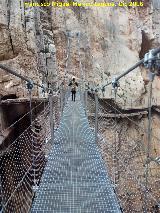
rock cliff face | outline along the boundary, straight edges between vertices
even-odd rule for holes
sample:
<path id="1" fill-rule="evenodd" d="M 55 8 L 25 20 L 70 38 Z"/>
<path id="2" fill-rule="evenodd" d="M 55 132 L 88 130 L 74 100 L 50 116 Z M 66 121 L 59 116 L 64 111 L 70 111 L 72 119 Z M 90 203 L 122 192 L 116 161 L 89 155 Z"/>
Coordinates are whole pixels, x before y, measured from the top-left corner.
<path id="1" fill-rule="evenodd" d="M 58 71 L 60 80 L 65 73 L 69 76 L 74 75 L 78 77 L 82 76 L 93 84 L 97 84 L 102 85 L 127 69 L 144 56 L 149 49 L 157 46 L 160 42 L 160 36 L 159 7 L 160 9 L 159 1 L 155 0 L 151 1 L 147 0 L 144 1 L 144 6 L 131 8 L 127 7 L 67 7 L 26 7 L 23 0 L 7 1 L 1 0 L 0 25 L 0 40 L 1 47 L 0 54 L 0 61 L 5 64 L 23 74 L 32 78 L 39 83 L 48 81 L 54 85 L 58 78 L 57 73 Z M 147 105 L 147 81 L 148 77 L 145 68 L 139 68 L 121 80 L 117 98 L 119 103 L 128 107 L 133 106 L 143 106 Z M 24 85 L 20 85 L 22 81 L 5 72 L 1 72 L 0 85 L 1 95 L 15 94 L 19 97 L 27 97 L 27 92 Z M 154 83 L 154 101 L 159 105 L 159 78 L 156 77 Z M 107 87 L 103 97 L 111 97 L 111 87 Z M 40 96 L 42 92 L 35 88 L 34 93 L 35 96 Z M 77 32 L 81 33 L 77 37 Z M 98 95 L 102 96 L 101 91 Z"/>
<path id="2" fill-rule="evenodd" d="M 80 70 L 78 48 L 78 39 L 79 41 L 80 54 L 82 65 L 82 72 L 87 79 L 94 84 L 102 85 L 127 69 L 136 63 L 140 59 L 141 59 L 148 50 L 157 46 L 160 42 L 159 33 L 160 35 L 159 18 L 159 5 L 158 1 L 151 2 L 146 0 L 143 7 L 128 8 L 126 7 L 113 8 L 91 7 L 85 8 L 83 7 L 79 8 L 73 7 L 69 9 L 52 8 L 53 13 L 52 20 L 54 39 L 57 52 L 57 59 L 61 73 L 64 73 L 65 61 L 65 53 L 63 47 L 67 45 L 67 37 L 66 31 L 71 33 L 68 35 L 73 38 L 70 39 L 70 46 L 65 50 L 71 53 L 68 61 L 68 72 L 71 76 L 73 74 L 80 78 Z M 128 107 L 136 107 L 145 106 L 148 104 L 147 99 L 148 86 L 147 88 L 148 76 L 146 70 L 142 67 L 137 69 L 121 80 L 117 98 L 119 103 Z M 153 99 L 156 104 L 160 104 L 158 100 L 159 96 L 158 92 L 159 88 L 159 78 L 156 77 L 153 85 L 154 91 L 154 95 Z M 111 97 L 112 92 L 109 86 L 104 93 L 104 97 Z M 75 33 L 80 31 L 79 39 Z M 103 96 L 100 92 L 99 96 Z"/>
<path id="3" fill-rule="evenodd" d="M 47 82 L 46 78 L 51 78 L 50 83 L 54 83 L 52 79 L 53 79 L 56 72 L 55 65 L 55 50 L 53 38 L 51 29 L 51 25 L 49 21 L 50 13 L 46 10 L 35 8 L 28 8 L 24 7 L 24 2 L 19 0 L 13 1 L 8 1 L 2 0 L 0 3 L 1 4 L 0 19 L 0 42 L 1 46 L 0 55 L 0 59 L 1 63 L 5 64 L 19 73 L 33 79 L 36 83 L 43 83 Z M 25 83 L 11 75 L 3 71 L 1 71 L 0 83 L 1 95 L 16 94 L 17 97 L 27 97 L 27 91 L 25 87 Z M 34 88 L 33 96 L 39 97 L 42 93 L 36 88 Z"/>

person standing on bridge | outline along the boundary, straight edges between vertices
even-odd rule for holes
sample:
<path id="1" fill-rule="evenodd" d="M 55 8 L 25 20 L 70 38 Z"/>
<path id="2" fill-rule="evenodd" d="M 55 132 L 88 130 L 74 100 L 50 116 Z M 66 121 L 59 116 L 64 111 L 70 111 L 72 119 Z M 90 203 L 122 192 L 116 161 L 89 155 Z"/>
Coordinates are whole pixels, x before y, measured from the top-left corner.
<path id="1" fill-rule="evenodd" d="M 71 87 L 72 97 L 72 101 L 76 102 L 75 101 L 76 96 L 76 92 L 78 85 L 78 84 L 73 76 L 71 83 L 70 81 L 69 87 L 70 85 Z"/>

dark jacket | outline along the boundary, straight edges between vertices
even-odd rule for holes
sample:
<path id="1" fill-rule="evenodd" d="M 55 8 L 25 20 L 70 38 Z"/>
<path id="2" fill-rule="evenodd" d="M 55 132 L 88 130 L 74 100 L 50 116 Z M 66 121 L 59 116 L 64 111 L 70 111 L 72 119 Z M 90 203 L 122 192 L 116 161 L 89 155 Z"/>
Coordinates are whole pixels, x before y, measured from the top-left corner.
<path id="1" fill-rule="evenodd" d="M 78 87 L 78 83 L 73 81 L 69 83 L 69 86 L 71 86 L 71 90 L 72 92 L 76 92 L 76 88 Z"/>

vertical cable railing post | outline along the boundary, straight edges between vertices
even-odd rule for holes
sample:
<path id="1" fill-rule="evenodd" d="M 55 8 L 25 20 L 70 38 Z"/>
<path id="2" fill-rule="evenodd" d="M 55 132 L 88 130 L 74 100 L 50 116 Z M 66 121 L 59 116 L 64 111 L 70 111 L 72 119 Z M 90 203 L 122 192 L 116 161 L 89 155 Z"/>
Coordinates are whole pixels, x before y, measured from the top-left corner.
<path id="1" fill-rule="evenodd" d="M 33 135 L 31 135 L 32 149 L 32 160 L 33 176 L 33 192 L 35 192 L 37 187 L 36 177 L 35 170 L 35 161 L 34 146 L 34 139 Z M 30 124 L 31 130 L 31 132 L 33 127 L 32 126 L 33 117 L 32 110 L 32 96 L 33 82 L 31 81 L 27 83 L 27 88 L 29 93 L 29 97 L 30 103 L 29 101 L 30 115 L 30 120 L 31 126 Z"/>
<path id="2" fill-rule="evenodd" d="M 79 67 L 80 75 L 79 73 L 80 81 L 80 99 L 83 105 L 84 105 L 84 92 L 83 89 L 84 91 L 84 87 L 83 80 L 84 82 L 83 76 L 83 72 L 81 59 L 80 48 L 80 34 L 81 36 L 80 32 L 77 32 L 78 42 L 78 49 L 79 63 Z"/>
<path id="3" fill-rule="evenodd" d="M 115 123 L 114 136 L 114 154 L 113 158 L 114 164 L 113 169 L 114 167 L 114 176 L 113 180 L 114 184 L 114 189 L 116 185 L 116 174 L 117 170 L 116 172 L 117 161 L 116 157 L 117 151 L 117 133 L 116 128 L 117 124 L 116 113 L 116 107 L 114 111 L 115 119 L 114 118 Z M 116 103 L 116 99 L 117 91 L 117 87 L 114 87 L 114 93 L 115 105 Z"/>
<path id="4" fill-rule="evenodd" d="M 151 155 L 151 151 L 152 135 L 152 86 L 155 74 L 150 71 L 149 74 L 149 89 L 148 106 L 148 124 L 147 145 L 147 153 L 145 165 L 145 205 L 144 209 L 145 213 L 149 212 L 148 211 L 147 206 L 147 202 L 148 198 L 147 200 L 148 186 L 149 188 L 148 184 L 149 168 L 149 164 Z"/>
<path id="5" fill-rule="evenodd" d="M 71 41 L 70 34 L 71 33 L 67 32 L 67 54 L 65 64 L 65 68 L 64 75 L 65 73 L 64 78 L 64 82 L 67 83 L 68 83 L 67 81 L 67 77 L 69 65 L 70 60 L 69 62 L 70 56 Z"/>
<path id="6" fill-rule="evenodd" d="M 60 88 L 60 106 L 61 116 L 63 112 L 63 83 L 61 83 Z"/>
<path id="7" fill-rule="evenodd" d="M 151 149 L 152 135 L 152 128 L 151 124 L 152 126 L 152 120 L 151 122 L 152 116 L 152 86 L 155 74 L 151 72 L 149 74 L 150 78 L 149 87 L 149 97 L 148 112 L 148 140 L 147 153 L 147 157 L 149 160 L 151 153 L 150 154 Z"/>
<path id="8" fill-rule="evenodd" d="M 53 107 L 53 94 L 51 94 L 53 93 L 49 94 L 49 98 L 50 110 L 50 122 L 51 136 L 51 144 L 53 144 L 54 138 L 54 122 Z"/>
<path id="9" fill-rule="evenodd" d="M 85 95 L 84 100 L 85 98 L 85 104 L 84 104 L 86 115 L 87 113 L 87 107 L 88 101 L 87 100 L 88 96 L 88 92 L 85 88 Z"/>
<path id="10" fill-rule="evenodd" d="M 145 169 L 144 174 L 145 181 L 144 206 L 144 212 L 147 213 L 148 211 L 147 204 L 148 206 L 148 198 L 147 198 L 149 190 L 149 166 L 151 158 L 152 132 L 152 86 L 155 75 L 159 73 L 160 62 L 160 58 L 159 51 L 160 53 L 160 48 L 158 48 L 154 50 L 151 50 L 147 53 L 145 54 L 144 61 L 144 65 L 148 70 L 149 68 L 149 87 L 148 106 L 148 128 L 147 141 L 146 160 L 144 166 L 145 164 Z"/>
<path id="11" fill-rule="evenodd" d="M 95 142 L 98 143 L 98 94 L 96 90 L 94 94 L 95 96 Z"/>
<path id="12" fill-rule="evenodd" d="M 117 133 L 116 129 L 117 125 L 116 110 L 116 106 L 115 107 L 114 114 L 115 118 L 114 119 L 116 127 L 115 126 L 114 133 L 114 149 L 113 164 L 114 164 L 113 169 L 114 169 L 113 174 L 113 178 L 114 188 L 116 187 L 117 181 L 116 175 L 118 171 L 117 170 Z M 115 77 L 112 81 L 112 86 L 114 90 L 114 97 L 115 105 L 116 105 L 117 95 L 117 90 L 119 86 L 119 82 L 118 82 Z"/>

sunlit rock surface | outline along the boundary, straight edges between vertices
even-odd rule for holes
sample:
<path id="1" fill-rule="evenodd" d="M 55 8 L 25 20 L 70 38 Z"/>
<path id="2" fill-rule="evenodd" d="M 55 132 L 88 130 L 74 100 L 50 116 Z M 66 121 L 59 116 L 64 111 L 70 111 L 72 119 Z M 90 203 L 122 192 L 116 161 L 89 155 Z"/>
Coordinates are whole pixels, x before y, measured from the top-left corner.
<path id="1" fill-rule="evenodd" d="M 0 25 L 1 43 L 0 58 L 1 62 L 15 69 L 40 83 L 48 81 L 55 86 L 57 82 L 65 74 L 66 58 L 69 51 L 70 53 L 67 69 L 68 77 L 74 75 L 80 78 L 79 66 L 79 62 L 81 58 L 84 77 L 92 84 L 101 86 L 137 62 L 150 49 L 156 47 L 160 43 L 159 2 L 155 0 L 151 3 L 146 0 L 143 7 L 136 7 L 132 8 L 124 7 L 73 7 L 31 8 L 25 7 L 22 1 L 16 0 L 7 4 L 5 0 L 1 0 Z M 138 107 L 147 105 L 147 84 L 148 76 L 146 70 L 138 67 L 136 70 L 120 81 L 120 87 L 118 91 L 117 99 L 120 105 L 125 105 L 129 108 L 132 101 L 132 106 Z M 25 88 L 21 86 L 21 81 L 6 73 L 2 72 L 0 86 L 2 95 L 11 93 L 15 93 L 20 97 L 25 97 L 27 93 Z M 159 79 L 156 77 L 153 87 L 154 89 L 154 101 L 158 104 Z M 103 97 L 112 97 L 111 87 L 107 87 Z M 42 92 L 34 88 L 34 96 L 40 96 Z M 79 42 L 80 44 L 80 58 L 78 51 L 78 41 L 77 32 L 80 32 Z M 68 47 L 68 35 L 71 37 L 70 42 L 70 47 Z M 98 93 L 102 98 L 102 92 Z M 56 76 L 58 71 L 59 77 Z"/>

